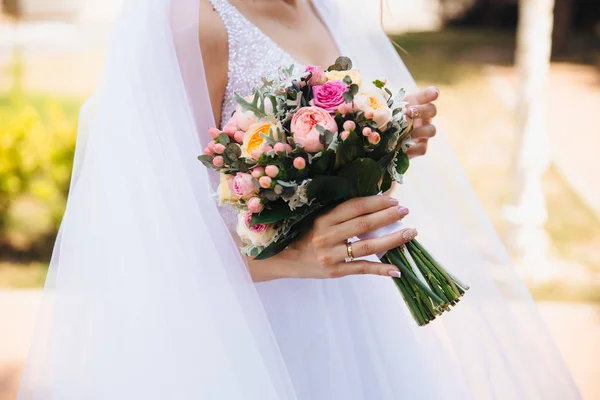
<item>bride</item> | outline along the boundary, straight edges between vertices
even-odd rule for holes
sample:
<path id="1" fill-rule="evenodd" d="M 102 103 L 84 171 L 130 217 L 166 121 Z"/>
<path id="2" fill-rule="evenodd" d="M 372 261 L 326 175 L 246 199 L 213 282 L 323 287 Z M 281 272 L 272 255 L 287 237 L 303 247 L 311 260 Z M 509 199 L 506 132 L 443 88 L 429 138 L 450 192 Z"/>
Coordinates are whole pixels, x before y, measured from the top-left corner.
<path id="1" fill-rule="evenodd" d="M 234 109 L 233 92 L 245 95 L 277 66 L 329 65 L 340 53 L 351 57 L 365 79 L 386 78 L 394 85 L 414 88 L 413 80 L 379 26 L 377 2 L 352 0 L 176 0 L 126 0 L 98 88 L 82 109 L 70 195 L 53 255 L 29 360 L 22 380 L 19 399 L 195 399 L 364 400 L 387 399 L 577 399 L 579 394 L 532 302 L 446 142 L 437 137 L 425 157 L 414 158 L 407 181 L 390 196 L 378 196 L 349 201 L 320 218 L 307 236 L 275 257 L 264 261 L 245 260 L 239 253 L 225 213 L 214 202 L 215 177 L 195 159 L 209 139 L 208 128 L 223 122 Z M 410 226 L 417 226 L 430 249 L 473 288 L 456 308 L 423 329 L 416 326 L 389 278 L 398 272 L 370 255 L 399 245 L 417 235 L 412 228 L 384 237 L 355 243 L 354 254 L 366 258 L 344 263 L 345 239 L 405 217 Z M 415 121 L 413 157 L 424 154 L 435 129 L 430 120 L 437 114 L 433 102 L 439 93 L 432 87 L 409 96 L 411 114 Z"/>

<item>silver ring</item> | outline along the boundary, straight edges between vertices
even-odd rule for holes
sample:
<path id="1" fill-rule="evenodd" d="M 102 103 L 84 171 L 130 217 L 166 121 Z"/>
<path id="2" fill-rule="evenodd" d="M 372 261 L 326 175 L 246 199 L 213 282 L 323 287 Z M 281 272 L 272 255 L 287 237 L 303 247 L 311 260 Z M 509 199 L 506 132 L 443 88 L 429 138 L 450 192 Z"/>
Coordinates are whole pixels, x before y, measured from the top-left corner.
<path id="1" fill-rule="evenodd" d="M 354 259 L 352 251 L 352 242 L 351 244 L 348 240 L 346 243 L 347 258 L 346 256 L 345 261 L 346 263 L 351 262 L 354 260 Z"/>

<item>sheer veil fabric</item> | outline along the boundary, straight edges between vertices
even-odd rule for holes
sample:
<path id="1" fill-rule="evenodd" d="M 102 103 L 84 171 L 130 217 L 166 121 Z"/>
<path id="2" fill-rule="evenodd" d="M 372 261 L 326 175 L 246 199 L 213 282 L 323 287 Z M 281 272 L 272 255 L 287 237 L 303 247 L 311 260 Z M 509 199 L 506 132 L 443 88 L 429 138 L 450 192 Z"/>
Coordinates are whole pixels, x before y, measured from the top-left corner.
<path id="1" fill-rule="evenodd" d="M 515 273 L 509 259 L 444 137 L 435 139 L 427 156 L 413 162 L 410 175 L 396 196 L 411 209 L 410 224 L 419 228 L 423 242 L 454 272 L 473 287 L 454 310 L 424 329 L 415 326 L 392 282 L 386 278 L 359 276 L 335 280 L 282 280 L 253 284 L 211 194 L 215 178 L 195 159 L 208 139 L 207 128 L 214 125 L 197 37 L 198 0 L 126 0 L 97 90 L 82 109 L 70 196 L 49 271 L 34 339 L 18 399 L 244 399 L 315 400 L 430 399 L 575 399 L 580 397 L 527 291 Z M 313 2 L 340 48 L 368 78 L 387 77 L 397 86 L 416 87 L 408 72 L 378 25 L 376 1 L 344 0 L 341 7 L 327 0 Z"/>

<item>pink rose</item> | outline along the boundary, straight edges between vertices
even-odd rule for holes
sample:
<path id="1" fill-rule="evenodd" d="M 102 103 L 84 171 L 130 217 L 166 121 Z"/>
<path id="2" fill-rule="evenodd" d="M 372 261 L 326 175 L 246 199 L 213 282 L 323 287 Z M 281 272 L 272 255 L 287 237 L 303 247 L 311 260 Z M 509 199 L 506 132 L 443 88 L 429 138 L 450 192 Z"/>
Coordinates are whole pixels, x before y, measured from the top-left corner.
<path id="1" fill-rule="evenodd" d="M 328 112 L 318 107 L 310 106 L 300 108 L 296 114 L 292 118 L 290 129 L 293 135 L 293 138 L 296 143 L 304 147 L 304 150 L 310 152 L 317 152 L 323 149 L 323 144 L 319 141 L 320 134 L 315 125 L 319 125 L 335 134 L 339 130 L 333 117 Z"/>
<path id="2" fill-rule="evenodd" d="M 251 232 L 260 233 L 265 231 L 269 228 L 270 224 L 257 224 L 251 227 L 250 226 L 252 217 L 252 213 L 247 213 L 245 216 L 245 223 Z"/>
<path id="3" fill-rule="evenodd" d="M 238 173 L 234 178 L 232 188 L 236 196 L 240 198 L 247 199 L 256 193 L 256 189 L 252 181 L 252 177 L 250 174 L 242 173 Z"/>
<path id="4" fill-rule="evenodd" d="M 326 110 L 331 114 L 335 114 L 338 108 L 344 101 L 343 95 L 348 89 L 346 84 L 341 81 L 331 81 L 319 86 L 313 86 L 312 90 L 314 98 L 314 105 L 322 108 Z"/>
<path id="5" fill-rule="evenodd" d="M 325 76 L 323 68 L 320 66 L 307 66 L 304 72 L 308 72 L 312 74 L 312 75 L 308 82 L 311 86 L 320 85 L 322 85 L 326 80 L 326 76 Z"/>
<path id="6" fill-rule="evenodd" d="M 256 197 L 252 197 L 247 201 L 247 205 L 248 209 L 251 213 L 259 213 L 264 209 L 264 205 L 262 203 L 260 198 Z"/>

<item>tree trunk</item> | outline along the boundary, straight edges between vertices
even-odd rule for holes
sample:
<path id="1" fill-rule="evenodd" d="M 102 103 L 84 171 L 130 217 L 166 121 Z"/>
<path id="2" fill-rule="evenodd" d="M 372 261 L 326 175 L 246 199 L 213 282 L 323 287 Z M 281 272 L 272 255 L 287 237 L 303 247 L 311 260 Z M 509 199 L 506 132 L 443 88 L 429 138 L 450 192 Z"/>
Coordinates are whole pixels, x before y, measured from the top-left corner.
<path id="1" fill-rule="evenodd" d="M 542 182 L 542 178 L 549 164 L 549 143 L 545 125 L 544 106 L 546 80 L 549 69 L 552 39 L 553 13 L 554 0 L 521 0 L 519 6 L 519 20 L 517 34 L 516 65 L 519 77 L 517 120 L 518 137 L 516 150 L 514 192 L 513 205 L 507 209 L 506 217 L 511 225 L 510 246 L 524 272 L 535 279 L 542 278 L 546 267 L 547 235 L 544 228 L 547 218 L 547 213 Z"/>

